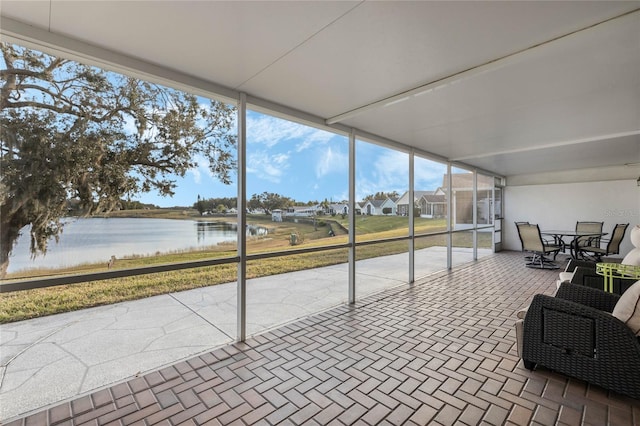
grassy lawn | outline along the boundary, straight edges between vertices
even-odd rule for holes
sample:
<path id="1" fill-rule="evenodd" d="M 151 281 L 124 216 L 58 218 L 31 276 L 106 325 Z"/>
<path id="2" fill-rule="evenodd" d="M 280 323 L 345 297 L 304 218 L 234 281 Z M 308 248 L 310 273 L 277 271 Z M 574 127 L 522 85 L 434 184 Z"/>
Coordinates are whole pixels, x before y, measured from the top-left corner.
<path id="1" fill-rule="evenodd" d="M 4 323 L 151 296 L 236 281 L 237 264 L 226 264 L 208 267 L 89 282 L 78 284 L 0 294 L 0 323 Z M 247 218 L 250 224 L 263 226 L 269 229 L 269 234 L 263 237 L 253 237 L 247 241 L 247 253 L 262 253 L 307 247 L 327 246 L 348 242 L 348 236 L 344 228 L 348 228 L 348 219 L 339 216 L 319 218 L 314 225 L 312 221 L 293 223 L 289 222 L 275 223 L 266 215 L 252 215 Z M 247 277 L 253 278 L 347 262 L 348 249 L 334 249 L 321 252 L 276 257 L 247 263 Z M 118 259 L 113 267 L 125 269 L 146 266 L 235 256 L 235 244 L 229 243 L 196 251 L 171 253 Z M 408 218 L 394 216 L 359 216 L 356 221 L 357 240 L 361 241 L 408 235 Z M 409 249 L 406 241 L 361 246 L 356 252 L 357 260 L 405 252 Z M 200 219 L 196 211 L 170 210 L 161 210 L 118 212 L 113 217 L 137 217 L 179 219 Z M 29 271 L 29 277 L 84 273 L 102 271 L 106 268 L 104 263 L 83 265 L 67 269 Z M 436 232 L 446 228 L 445 221 L 419 218 L 416 222 L 416 233 Z M 435 236 L 416 240 L 416 248 L 447 244 L 444 236 Z M 469 234 L 454 235 L 454 245 L 470 247 L 472 242 Z M 235 217 L 220 218 L 204 217 L 203 220 L 235 221 Z M 300 243 L 293 248 L 290 242 L 292 233 L 296 234 Z M 6 279 L 20 279 L 19 274 L 9 274 Z M 329 236 L 329 226 L 334 230 L 336 236 Z"/>

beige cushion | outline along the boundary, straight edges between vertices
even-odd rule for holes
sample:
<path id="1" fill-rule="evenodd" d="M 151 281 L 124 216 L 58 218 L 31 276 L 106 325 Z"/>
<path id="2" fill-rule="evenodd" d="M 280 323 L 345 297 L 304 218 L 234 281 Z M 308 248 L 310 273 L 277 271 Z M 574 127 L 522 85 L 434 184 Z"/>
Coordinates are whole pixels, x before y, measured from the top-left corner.
<path id="1" fill-rule="evenodd" d="M 522 358 L 523 354 L 523 330 L 524 324 L 523 326 L 524 321 L 523 319 L 519 319 L 515 322 L 516 342 L 516 347 L 519 359 L 520 358 Z"/>
<path id="2" fill-rule="evenodd" d="M 518 318 L 515 323 L 516 339 L 518 356 L 522 359 L 523 351 L 523 337 L 524 319 L 526 315 L 529 306 L 528 306 L 516 312 L 516 317 Z"/>
<path id="3" fill-rule="evenodd" d="M 640 266 L 640 248 L 634 248 L 624 257 L 621 263 L 623 264 L 630 265 Z"/>
<path id="4" fill-rule="evenodd" d="M 522 309 L 517 312 L 516 313 L 516 317 L 519 319 L 524 319 L 525 317 L 529 306 L 526 307 Z"/>
<path id="5" fill-rule="evenodd" d="M 627 290 L 623 293 L 613 309 L 612 315 L 625 323 L 638 336 L 640 336 L 640 281 L 637 281 Z"/>
<path id="6" fill-rule="evenodd" d="M 572 279 L 575 273 L 575 270 L 571 272 L 560 272 L 559 274 L 559 278 L 560 282 L 570 282 Z"/>

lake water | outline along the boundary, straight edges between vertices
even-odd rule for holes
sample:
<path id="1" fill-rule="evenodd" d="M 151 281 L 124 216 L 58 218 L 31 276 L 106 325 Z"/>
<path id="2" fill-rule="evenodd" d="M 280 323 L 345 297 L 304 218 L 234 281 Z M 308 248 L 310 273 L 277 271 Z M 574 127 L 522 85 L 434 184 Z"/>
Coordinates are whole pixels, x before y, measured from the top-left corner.
<path id="1" fill-rule="evenodd" d="M 107 263 L 112 255 L 121 258 L 133 255 L 145 255 L 203 248 L 216 245 L 223 242 L 237 242 L 237 225 L 227 223 L 183 220 L 136 218 L 80 218 L 68 220 L 58 243 L 50 241 L 46 255 L 39 255 L 32 260 L 29 251 L 30 240 L 28 227 L 24 229 L 11 255 L 8 272 L 14 272 L 34 268 L 46 268 L 67 267 L 85 263 L 102 262 Z M 267 229 L 261 227 L 248 227 L 247 235 L 266 235 Z"/>

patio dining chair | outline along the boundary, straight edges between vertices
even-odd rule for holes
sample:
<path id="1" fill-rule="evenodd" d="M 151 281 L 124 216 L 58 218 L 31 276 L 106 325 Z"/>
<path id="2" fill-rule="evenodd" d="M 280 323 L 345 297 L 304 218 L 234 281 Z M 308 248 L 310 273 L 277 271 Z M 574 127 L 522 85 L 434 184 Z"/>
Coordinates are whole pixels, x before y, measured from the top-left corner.
<path id="1" fill-rule="evenodd" d="M 593 261 L 578 259 L 571 259 L 567 265 L 566 269 L 560 273 L 556 284 L 558 288 L 564 282 L 568 282 L 599 289 L 604 289 L 604 276 L 597 273 L 596 266 L 597 262 Z M 640 266 L 640 224 L 631 229 L 630 235 L 631 243 L 635 248 L 628 252 L 622 260 L 620 265 Z M 619 295 L 624 293 L 636 280 L 635 278 L 622 275 L 617 277 L 613 277 L 613 285 L 612 292 Z M 619 224 L 615 226 L 612 238 L 614 240 L 615 234 L 620 234 L 622 227 L 626 231 L 628 224 Z M 608 248 L 611 249 L 615 243 L 609 241 Z M 623 230 L 621 240 L 625 232 Z"/>
<path id="2" fill-rule="evenodd" d="M 520 231 L 518 227 L 521 225 L 529 225 L 529 222 L 527 221 L 516 221 L 515 223 L 516 227 L 518 230 L 518 235 L 519 235 L 522 247 L 522 251 L 524 252 L 524 244 L 520 235 Z M 525 256 L 524 257 L 527 262 L 530 262 L 532 257 L 530 254 L 525 254 Z"/>
<path id="3" fill-rule="evenodd" d="M 603 222 L 581 221 L 577 221 L 575 229 L 578 232 L 587 232 L 602 233 L 603 226 Z M 577 237 L 575 246 L 578 251 L 582 247 L 600 247 L 600 237 L 584 236 L 582 237 Z"/>
<path id="4" fill-rule="evenodd" d="M 601 262 L 603 256 L 607 256 L 619 254 L 620 246 L 625 234 L 626 230 L 629 225 L 628 223 L 624 224 L 616 224 L 612 232 L 610 239 L 603 239 L 599 240 L 600 244 L 607 242 L 606 248 L 595 244 L 578 247 L 578 257 L 595 261 L 596 262 Z"/>
<path id="5" fill-rule="evenodd" d="M 544 269 L 556 269 L 559 267 L 554 262 L 558 253 L 561 249 L 561 245 L 549 244 L 544 241 L 541 235 L 538 224 L 520 223 L 516 224 L 521 242 L 523 251 L 529 254 L 530 258 L 525 257 L 526 267 L 534 267 Z M 546 256 L 553 254 L 553 261 Z"/>

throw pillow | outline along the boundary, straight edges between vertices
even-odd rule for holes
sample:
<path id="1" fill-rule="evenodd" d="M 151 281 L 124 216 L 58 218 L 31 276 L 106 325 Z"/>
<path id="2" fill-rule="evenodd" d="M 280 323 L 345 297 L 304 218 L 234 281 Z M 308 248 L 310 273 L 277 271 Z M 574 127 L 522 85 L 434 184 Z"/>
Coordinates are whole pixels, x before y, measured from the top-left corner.
<path id="1" fill-rule="evenodd" d="M 623 293 L 613 309 L 612 315 L 624 323 L 638 336 L 640 336 L 640 281 L 636 281 L 629 289 Z"/>

